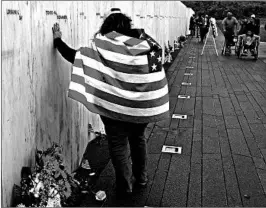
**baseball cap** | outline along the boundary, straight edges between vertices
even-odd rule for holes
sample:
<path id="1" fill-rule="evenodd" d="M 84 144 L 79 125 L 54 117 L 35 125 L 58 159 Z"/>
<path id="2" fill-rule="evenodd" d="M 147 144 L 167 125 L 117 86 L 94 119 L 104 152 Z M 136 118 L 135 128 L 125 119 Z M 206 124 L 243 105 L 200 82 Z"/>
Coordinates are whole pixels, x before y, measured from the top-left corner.
<path id="1" fill-rule="evenodd" d="M 255 18 L 255 15 L 253 14 L 252 13 L 251 18 Z"/>

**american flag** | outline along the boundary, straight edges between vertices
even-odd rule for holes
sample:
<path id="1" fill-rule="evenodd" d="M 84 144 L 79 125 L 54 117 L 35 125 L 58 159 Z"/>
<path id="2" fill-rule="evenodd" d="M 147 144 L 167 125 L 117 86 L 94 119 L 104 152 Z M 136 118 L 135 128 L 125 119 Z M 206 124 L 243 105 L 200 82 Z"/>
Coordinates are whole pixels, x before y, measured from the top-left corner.
<path id="1" fill-rule="evenodd" d="M 130 122 L 141 123 L 156 122 L 165 119 L 169 117 L 169 107 L 168 84 L 162 64 L 162 50 L 158 43 L 144 32 L 144 30 L 139 30 L 139 38 L 130 37 L 114 32 L 109 33 L 104 36 L 97 34 L 88 47 L 83 47 L 77 52 L 73 66 L 69 88 L 68 96 L 73 99 L 85 105 L 88 110 L 94 113 L 118 120 Z"/>

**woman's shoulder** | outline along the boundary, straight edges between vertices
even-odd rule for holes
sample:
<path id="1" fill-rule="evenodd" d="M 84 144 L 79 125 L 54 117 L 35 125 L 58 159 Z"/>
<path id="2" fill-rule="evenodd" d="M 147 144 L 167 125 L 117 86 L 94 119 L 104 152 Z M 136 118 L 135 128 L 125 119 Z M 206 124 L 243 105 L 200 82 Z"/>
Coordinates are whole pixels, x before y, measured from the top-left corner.
<path id="1" fill-rule="evenodd" d="M 144 29 L 140 28 L 141 29 L 132 29 L 130 30 L 128 35 L 131 37 L 136 38 L 141 38 L 139 37 L 143 34 L 145 34 L 145 33 Z"/>

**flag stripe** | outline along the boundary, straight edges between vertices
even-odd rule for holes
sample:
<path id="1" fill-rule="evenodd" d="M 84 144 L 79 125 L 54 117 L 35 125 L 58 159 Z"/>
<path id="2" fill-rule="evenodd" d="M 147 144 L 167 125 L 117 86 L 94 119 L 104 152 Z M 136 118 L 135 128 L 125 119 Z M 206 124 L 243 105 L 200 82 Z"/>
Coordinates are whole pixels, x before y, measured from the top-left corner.
<path id="1" fill-rule="evenodd" d="M 105 92 L 96 88 L 85 83 L 85 79 L 82 77 L 73 76 L 72 78 L 72 82 L 75 83 L 85 86 L 86 93 L 92 94 L 100 98 L 110 102 L 118 104 L 121 103 L 125 106 L 133 108 L 148 108 L 157 107 L 166 103 L 167 101 L 168 103 L 168 95 L 163 96 L 159 98 L 152 100 L 136 101 L 132 101 L 132 100 L 119 97 Z"/>
<path id="2" fill-rule="evenodd" d="M 136 36 L 142 33 L 143 40 L 125 36 L 115 32 L 112 32 L 105 36 L 97 35 L 95 39 L 91 42 L 90 47 L 81 48 L 76 54 L 71 77 L 71 81 L 69 87 L 69 97 L 82 103 L 91 111 L 110 118 L 124 121 L 140 123 L 155 122 L 169 117 L 169 100 L 167 80 L 165 76 L 165 72 L 159 59 L 162 52 L 159 44 L 143 35 L 144 31 L 131 31 L 132 35 Z"/>
<path id="3" fill-rule="evenodd" d="M 123 55 L 132 56 L 134 57 L 138 55 L 140 56 L 144 56 L 146 55 L 142 55 L 151 49 L 148 48 L 142 49 L 134 48 L 130 47 L 132 48 L 127 47 L 124 45 L 115 45 L 115 47 L 114 48 L 114 44 L 104 40 L 96 39 L 95 42 L 96 46 L 99 48 L 109 51 L 121 54 Z"/>
<path id="4" fill-rule="evenodd" d="M 107 38 L 115 40 L 115 41 L 124 42 L 132 38 L 128 36 L 126 36 L 116 32 L 111 32 L 113 33 L 109 33 L 105 35 Z M 96 37 L 96 38 L 101 37 L 103 36 L 100 34 L 99 33 Z"/>
<path id="5" fill-rule="evenodd" d="M 119 113 L 126 115 L 137 116 L 153 116 L 161 114 L 168 111 L 169 109 L 169 102 L 157 107 L 149 108 L 141 109 L 143 108 L 133 108 L 127 107 L 113 103 L 107 101 L 88 93 L 86 93 L 85 87 L 81 85 L 71 82 L 68 90 L 72 90 L 72 92 L 76 92 L 85 96 L 86 100 L 86 102 L 92 103 L 96 105 L 101 106 L 114 112 Z"/>
<path id="6" fill-rule="evenodd" d="M 89 57 L 88 57 L 81 55 L 79 57 L 77 53 L 77 57 L 78 59 L 82 58 L 83 62 L 83 64 L 87 66 L 97 70 L 103 73 L 107 74 L 112 77 L 120 80 L 125 82 L 134 83 L 150 83 L 162 80 L 165 76 L 165 72 L 163 70 L 155 73 L 145 74 L 129 74 L 121 72 L 116 71 L 111 68 L 105 66 L 100 62 Z M 75 62 L 74 65 L 75 66 L 76 66 Z"/>
<path id="7" fill-rule="evenodd" d="M 106 37 L 126 44 L 127 45 L 131 46 L 141 44 L 139 43 L 143 42 L 143 40 L 132 37 L 127 36 L 119 34 L 120 33 L 113 32 L 108 34 L 107 33 Z M 96 38 L 100 38 L 102 37 L 99 33 L 96 37 Z"/>
<path id="8" fill-rule="evenodd" d="M 111 61 L 104 59 L 106 60 L 101 59 L 97 52 L 90 48 L 83 48 L 81 52 L 82 56 L 89 57 L 100 62 L 105 66 L 113 69 L 116 71 L 131 74 L 147 74 L 149 73 L 149 69 L 148 64 L 144 65 L 137 65 L 139 66 L 132 65 L 128 65 Z"/>
<path id="9" fill-rule="evenodd" d="M 133 38 L 131 38 L 123 42 L 125 43 L 125 44 L 130 46 L 139 44 L 144 40 Z"/>
<path id="10" fill-rule="evenodd" d="M 121 54 L 114 52 L 102 49 L 102 48 L 97 47 L 97 51 L 100 53 L 103 58 L 110 61 L 117 62 L 124 64 L 136 66 L 134 65 L 146 65 L 148 64 L 148 60 L 146 55 L 134 56 L 132 56 Z M 95 43 L 92 43 L 92 46 L 95 51 L 96 48 Z"/>
<path id="11" fill-rule="evenodd" d="M 108 84 L 118 88 L 123 89 L 130 91 L 137 92 L 146 92 L 151 91 L 158 90 L 165 86 L 167 83 L 167 79 L 165 78 L 159 81 L 155 82 L 151 84 L 143 83 L 137 83 L 137 84 L 125 82 L 115 79 L 112 77 L 89 67 L 84 66 L 84 72 L 83 69 L 77 67 L 73 73 L 72 74 L 73 77 L 80 77 L 85 78 L 88 76 L 98 80 L 102 82 L 104 82 Z"/>
<path id="12" fill-rule="evenodd" d="M 126 38 L 126 40 L 130 38 L 131 37 L 125 36 L 123 35 L 114 31 L 110 33 L 108 33 L 105 35 L 107 38 L 115 40 L 115 39 L 120 37 L 121 38 Z M 96 36 L 96 39 L 98 37 L 102 37 L 102 36 L 99 32 Z"/>
<path id="13" fill-rule="evenodd" d="M 110 118 L 128 122 L 139 123 L 146 123 L 159 121 L 169 117 L 169 111 L 167 111 L 163 113 L 157 115 L 151 116 L 145 117 L 147 116 L 133 116 L 121 114 L 120 112 L 118 113 L 112 111 L 108 109 L 101 107 L 103 106 L 98 106 L 88 102 L 87 101 L 86 97 L 82 94 L 76 91 L 70 90 L 69 89 L 69 94 L 68 92 L 69 97 L 81 103 L 90 111 L 97 114 L 108 117 Z"/>
<path id="14" fill-rule="evenodd" d="M 113 95 L 124 98 L 129 99 L 130 99 L 133 101 L 140 101 L 157 99 L 158 98 L 164 96 L 168 94 L 168 86 L 166 85 L 162 88 L 158 90 L 146 92 L 137 92 L 129 91 L 115 87 L 100 81 L 96 79 L 90 77 L 86 77 L 85 83 L 98 89 Z M 70 86 L 71 84 L 73 85 L 75 84 L 77 88 L 80 88 L 79 84 L 70 82 Z"/>
<path id="15" fill-rule="evenodd" d="M 112 40 L 107 38 L 108 37 L 102 36 L 101 37 L 97 37 L 95 40 L 97 47 L 98 45 L 98 41 L 103 42 L 106 44 L 114 46 L 114 45 L 116 46 L 125 47 L 129 50 L 131 54 L 136 54 L 134 55 L 140 54 L 144 52 L 148 52 L 150 49 L 150 47 L 147 41 L 143 41 L 138 44 L 130 45 L 126 45 L 122 42 Z"/>

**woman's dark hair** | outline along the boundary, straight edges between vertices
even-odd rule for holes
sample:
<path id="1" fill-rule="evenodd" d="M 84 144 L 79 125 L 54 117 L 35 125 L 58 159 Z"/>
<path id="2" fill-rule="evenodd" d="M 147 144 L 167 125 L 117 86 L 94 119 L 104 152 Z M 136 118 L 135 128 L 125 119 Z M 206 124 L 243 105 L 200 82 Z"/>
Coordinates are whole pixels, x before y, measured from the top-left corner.
<path id="1" fill-rule="evenodd" d="M 110 32 L 115 31 L 124 35 L 127 35 L 129 32 L 131 28 L 131 22 L 132 22 L 131 18 L 121 13 L 114 13 L 110 15 L 109 15 L 104 21 L 99 30 L 95 35 L 99 33 L 102 35 L 104 35 Z"/>

